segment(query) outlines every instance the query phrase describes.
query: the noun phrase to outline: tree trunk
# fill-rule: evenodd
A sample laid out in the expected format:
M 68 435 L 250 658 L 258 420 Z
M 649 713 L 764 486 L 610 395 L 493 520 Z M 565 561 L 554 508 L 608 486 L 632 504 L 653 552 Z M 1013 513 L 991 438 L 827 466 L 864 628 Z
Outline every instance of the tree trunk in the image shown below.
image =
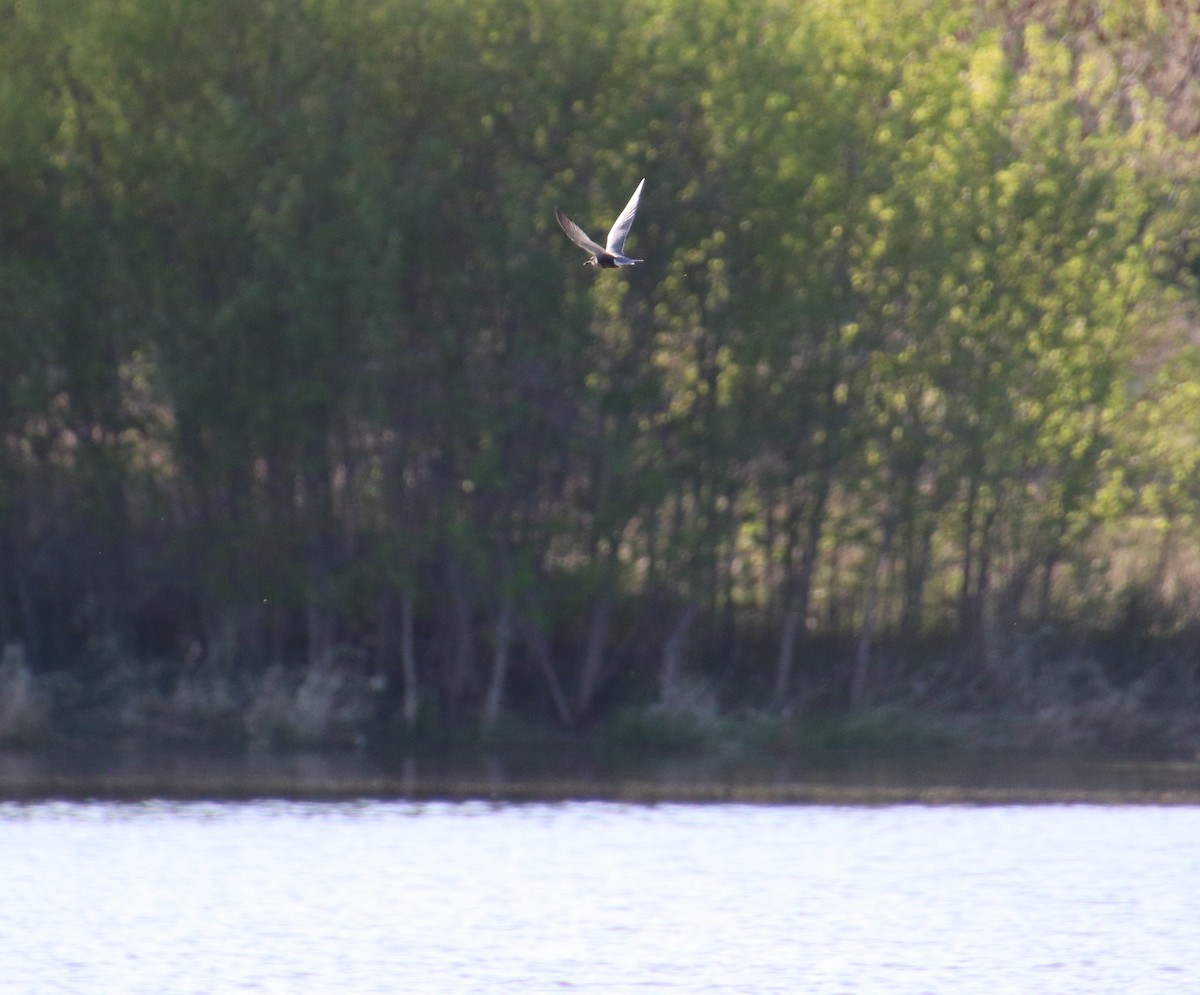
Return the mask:
M 445 688 L 447 697 L 452 706 L 458 704 L 467 685 L 473 652 L 473 637 L 471 625 L 471 605 L 463 568 L 456 557 L 451 557 L 449 563 L 450 599 L 454 625 L 453 649 Z
M 413 593 L 409 590 L 404 590 L 401 595 L 401 667 L 403 698 L 403 706 L 402 713 L 405 726 L 411 729 L 417 723 L 419 702 L 418 691 L 418 678 L 414 631 L 415 625 L 415 609 Z
M 884 521 L 878 560 L 868 582 L 862 622 L 856 651 L 850 698 L 851 708 L 863 708 L 869 703 L 872 679 L 871 657 L 874 640 L 877 630 L 883 578 L 888 567 L 896 526 L 893 515 L 889 514 Z
M 904 563 L 904 588 L 901 615 L 901 637 L 906 650 L 912 649 L 921 633 L 923 598 L 929 569 L 933 532 L 932 518 L 927 518 L 923 523 L 912 523 L 913 534 L 907 544 Z
M 523 625 L 526 640 L 545 679 L 557 715 L 564 728 L 571 728 L 575 722 L 569 702 L 554 667 L 548 640 L 542 626 L 533 619 L 527 617 Z
M 772 708 L 778 712 L 786 706 L 796 657 L 805 637 L 812 584 L 818 557 L 820 538 L 823 530 L 825 505 L 828 489 L 827 484 L 817 496 L 809 517 L 805 543 L 795 575 L 792 579 L 791 592 L 785 613 L 772 698 Z
M 333 663 L 335 625 L 333 614 L 325 603 L 325 599 L 319 589 L 310 592 L 306 604 L 306 630 L 309 666 L 320 669 L 328 668 Z
M 1042 568 L 1038 610 L 1039 618 L 1043 621 L 1050 616 L 1053 591 L 1053 575 L 1060 558 L 1058 551 L 1053 551 L 1046 555 Z
M 512 596 L 506 593 L 502 598 L 495 625 L 492 669 L 483 712 L 483 724 L 486 729 L 493 729 L 498 722 L 502 712 L 504 691 L 510 662 L 514 608 Z
M 973 476 L 968 483 L 968 490 L 962 518 L 962 544 L 961 581 L 959 611 L 959 625 L 960 633 L 965 636 L 976 630 L 977 607 L 973 598 L 974 570 L 973 550 L 974 552 L 975 509 L 978 492 L 978 482 Z
M 35 668 L 44 664 L 39 623 L 27 579 L 24 564 L 22 564 L 15 577 L 16 588 L 22 623 L 23 637 L 22 642 L 26 649 L 26 654 Z
M 805 629 L 804 620 L 807 612 L 808 592 L 797 586 L 787 604 L 783 621 L 778 660 L 771 702 L 773 711 L 782 712 L 785 708 L 790 689 L 791 675 L 795 668 L 795 662 Z
M 660 675 L 659 699 L 661 704 L 668 707 L 676 700 L 683 669 L 683 653 L 689 631 L 699 613 L 699 605 L 693 601 L 688 601 L 683 607 L 663 648 Z
M 605 661 L 605 654 L 612 614 L 614 595 L 606 581 L 596 596 L 591 614 L 576 693 L 575 715 L 584 715 L 590 707 L 600 684 Z

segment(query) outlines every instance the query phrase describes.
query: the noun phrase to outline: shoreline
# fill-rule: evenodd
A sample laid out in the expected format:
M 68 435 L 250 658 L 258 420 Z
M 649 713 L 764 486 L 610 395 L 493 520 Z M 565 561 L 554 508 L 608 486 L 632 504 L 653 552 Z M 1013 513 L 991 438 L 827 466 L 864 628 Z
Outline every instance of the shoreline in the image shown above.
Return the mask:
M 0 748 L 0 803 L 86 802 L 206 802 L 275 801 L 323 803 L 373 802 L 530 804 L 591 801 L 624 804 L 879 805 L 1200 805 L 1200 760 L 1161 759 L 1086 752 L 1051 755 L 1012 750 L 961 751 L 803 750 L 785 758 L 733 758 L 711 754 L 653 754 L 635 758 L 602 758 L 587 751 L 538 757 L 525 749 L 462 750 L 447 754 L 399 750 L 377 753 L 360 750 L 214 750 L 128 743 L 106 750 Z

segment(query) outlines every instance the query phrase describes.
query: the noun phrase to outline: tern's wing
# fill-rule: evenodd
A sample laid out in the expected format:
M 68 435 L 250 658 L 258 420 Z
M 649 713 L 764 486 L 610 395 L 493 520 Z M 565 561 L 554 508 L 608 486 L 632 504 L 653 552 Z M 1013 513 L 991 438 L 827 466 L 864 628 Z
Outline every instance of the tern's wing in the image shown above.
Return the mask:
M 593 241 L 583 230 L 556 207 L 555 211 L 558 222 L 571 241 L 581 248 L 593 254 L 605 254 L 605 249 Z
M 639 184 L 622 212 L 613 225 L 608 234 L 606 246 L 609 253 L 623 254 L 625 241 L 629 233 L 637 211 L 645 179 L 643 178 Z

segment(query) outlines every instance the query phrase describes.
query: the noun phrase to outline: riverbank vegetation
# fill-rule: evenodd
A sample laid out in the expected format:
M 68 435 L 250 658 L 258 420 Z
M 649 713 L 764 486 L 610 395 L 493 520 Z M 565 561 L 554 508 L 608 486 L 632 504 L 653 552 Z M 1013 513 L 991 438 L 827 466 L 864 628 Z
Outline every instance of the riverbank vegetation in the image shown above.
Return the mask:
M 555 0 L 130 0 L 0 1 L 0 646 L 0 737 L 32 740 L 64 727 L 311 742 L 477 727 L 710 729 L 733 716 L 789 728 L 814 715 L 1018 715 L 1034 739 L 1176 749 L 1200 744 L 1198 263 L 1200 23 L 1184 4 L 898 0 L 618 0 L 598 6 Z M 641 175 L 649 179 L 630 245 L 647 263 L 622 274 L 587 272 L 554 223 L 554 207 L 601 231 Z

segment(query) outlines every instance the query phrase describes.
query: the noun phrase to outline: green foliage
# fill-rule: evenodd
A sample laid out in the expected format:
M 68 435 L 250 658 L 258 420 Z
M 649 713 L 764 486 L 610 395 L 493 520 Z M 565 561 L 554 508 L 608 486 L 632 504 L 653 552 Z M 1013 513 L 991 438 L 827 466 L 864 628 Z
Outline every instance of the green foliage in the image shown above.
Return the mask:
M 405 639 L 417 639 L 418 676 L 450 710 L 479 702 L 487 646 L 513 639 L 524 695 L 586 712 L 604 687 L 641 687 L 652 655 L 700 605 L 697 645 L 764 685 L 761 657 L 738 646 L 794 640 L 779 629 L 866 633 L 901 630 L 907 640 L 948 626 L 974 640 L 982 623 L 1050 611 L 1056 565 L 1146 515 L 1189 524 L 1197 515 L 1191 302 L 1197 271 L 1192 138 L 1166 76 L 1135 60 L 1139 38 L 1174 59 L 1179 24 L 1153 4 L 1115 4 L 1099 20 L 1068 6 L 867 0 L 650 2 L 293 0 L 284 2 L 0 2 L 0 380 L 0 553 L 12 566 L 0 585 L 0 641 L 23 641 L 43 668 L 87 656 L 106 639 L 181 658 L 193 649 L 235 665 L 326 664 L 339 646 L 393 676 Z M 646 265 L 622 274 L 584 272 L 552 221 L 555 204 L 600 230 L 641 175 L 649 177 L 632 244 Z M 415 631 L 397 633 L 397 604 L 417 598 Z M 1040 570 L 1042 604 L 1023 593 Z

